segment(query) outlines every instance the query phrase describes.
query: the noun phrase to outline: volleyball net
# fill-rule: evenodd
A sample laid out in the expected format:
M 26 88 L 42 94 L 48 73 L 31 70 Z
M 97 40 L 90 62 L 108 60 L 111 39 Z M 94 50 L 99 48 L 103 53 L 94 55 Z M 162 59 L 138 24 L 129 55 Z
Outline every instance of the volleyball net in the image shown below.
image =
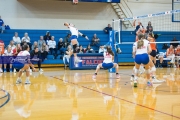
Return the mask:
M 127 18 L 115 20 L 112 21 L 113 24 L 112 24 L 115 35 L 114 36 L 116 43 L 121 44 L 131 44 L 135 42 L 136 32 L 136 27 L 140 21 L 142 25 L 145 30 L 147 30 L 148 23 L 151 23 L 151 25 L 153 28 L 153 33 L 157 38 L 156 43 L 171 43 L 170 41 L 174 39 L 174 37 L 178 40 L 180 40 L 180 8 L 179 10 L 175 10 L 162 12 L 144 15 L 131 17 L 132 18 Z M 134 24 L 135 22 L 135 26 Z M 174 21 L 175 20 L 177 21 Z

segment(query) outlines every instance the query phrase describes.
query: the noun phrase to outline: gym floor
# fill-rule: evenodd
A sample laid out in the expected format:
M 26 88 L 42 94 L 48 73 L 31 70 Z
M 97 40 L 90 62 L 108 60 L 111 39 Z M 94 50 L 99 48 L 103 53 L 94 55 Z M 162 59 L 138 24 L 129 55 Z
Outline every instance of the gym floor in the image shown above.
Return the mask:
M 165 82 L 155 84 L 150 88 L 146 86 L 146 81 L 144 73 L 139 80 L 138 87 L 134 88 L 130 80 L 132 71 L 132 67 L 120 67 L 119 72 L 122 78 L 118 79 L 115 79 L 115 75 L 101 69 L 96 80 L 92 80 L 92 76 L 95 70 L 65 70 L 62 68 L 46 68 L 43 73 L 35 72 L 30 76 L 31 83 L 30 85 L 20 84 L 15 84 L 18 73 L 6 73 L 0 74 L 0 88 L 6 91 L 0 91 L 0 120 L 22 120 L 26 119 L 31 120 L 176 120 L 180 119 L 180 70 L 175 68 L 169 68 L 157 69 L 157 78 Z M 25 82 L 25 73 L 21 79 Z

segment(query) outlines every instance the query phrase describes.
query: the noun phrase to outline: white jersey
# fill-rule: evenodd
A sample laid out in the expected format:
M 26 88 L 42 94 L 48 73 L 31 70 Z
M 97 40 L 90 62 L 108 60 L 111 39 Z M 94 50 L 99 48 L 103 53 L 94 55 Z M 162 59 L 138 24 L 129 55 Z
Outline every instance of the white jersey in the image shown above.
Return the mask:
M 16 56 L 30 56 L 30 53 L 29 52 L 25 50 L 26 51 L 22 51 Z
M 112 60 L 113 56 L 107 52 L 105 52 L 103 53 L 104 59 L 103 63 L 112 63 L 113 61 Z
M 17 56 L 15 59 L 16 62 L 19 62 L 23 64 L 29 63 L 28 59 L 30 59 L 30 53 L 29 52 L 25 50 L 26 51 L 21 51 Z
M 144 44 L 141 48 L 137 48 L 137 45 L 138 41 L 133 44 L 133 52 L 136 52 L 136 56 L 138 54 L 143 54 L 148 53 L 148 46 L 150 45 L 148 40 L 144 39 L 143 42 L 144 40 Z
M 13 54 L 12 50 L 9 52 L 6 50 L 5 49 L 4 56 L 12 56 Z
M 70 26 L 69 25 L 70 32 L 71 30 L 71 35 L 76 35 L 78 37 L 79 32 L 77 28 Z

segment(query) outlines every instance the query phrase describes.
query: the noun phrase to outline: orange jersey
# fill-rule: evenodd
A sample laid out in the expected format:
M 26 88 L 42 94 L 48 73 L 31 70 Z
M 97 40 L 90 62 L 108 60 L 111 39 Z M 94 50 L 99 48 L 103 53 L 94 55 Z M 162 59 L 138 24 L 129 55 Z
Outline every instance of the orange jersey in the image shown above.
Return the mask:
M 150 43 L 151 48 L 152 50 L 156 50 L 156 43 Z M 148 38 L 149 40 L 149 42 L 155 42 L 155 39 L 153 38 Z
M 168 48 L 166 54 L 167 56 L 171 54 L 174 54 L 174 49 L 172 49 Z
M 180 55 L 180 49 L 176 49 L 178 50 L 175 50 L 175 55 Z

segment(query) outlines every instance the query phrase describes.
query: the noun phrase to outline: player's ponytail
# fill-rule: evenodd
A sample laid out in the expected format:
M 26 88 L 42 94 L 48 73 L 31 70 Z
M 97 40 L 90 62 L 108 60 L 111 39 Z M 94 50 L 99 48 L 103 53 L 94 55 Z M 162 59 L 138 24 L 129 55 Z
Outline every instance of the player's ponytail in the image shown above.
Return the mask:
M 114 56 L 114 54 L 110 46 L 107 46 L 107 52 L 113 56 Z
M 144 40 L 144 35 L 140 33 L 139 35 L 138 33 L 138 39 L 139 39 L 137 44 L 137 48 L 140 49 L 142 46 L 143 48 L 144 43 L 143 38 Z

